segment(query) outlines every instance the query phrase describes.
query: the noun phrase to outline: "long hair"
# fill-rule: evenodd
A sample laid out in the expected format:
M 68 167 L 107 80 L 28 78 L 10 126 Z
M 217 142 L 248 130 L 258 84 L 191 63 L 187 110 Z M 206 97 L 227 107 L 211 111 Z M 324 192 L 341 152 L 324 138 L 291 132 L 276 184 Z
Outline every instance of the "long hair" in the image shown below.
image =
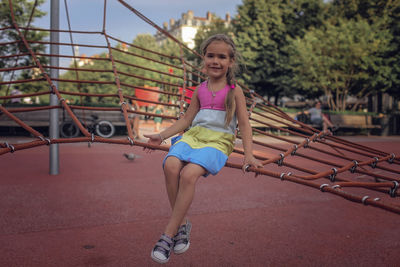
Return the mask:
M 208 46 L 214 41 L 222 41 L 229 45 L 230 49 L 229 56 L 233 63 L 231 67 L 229 67 L 226 76 L 227 84 L 231 87 L 225 99 L 225 107 L 226 111 L 225 122 L 225 128 L 229 125 L 234 115 L 236 107 L 236 104 L 234 96 L 234 88 L 236 87 L 235 80 L 235 75 L 238 71 L 239 67 L 238 63 L 238 59 L 239 55 L 236 49 L 236 47 L 232 39 L 228 36 L 224 34 L 217 34 L 211 36 L 202 43 L 201 48 L 202 56 L 204 57 L 207 51 Z

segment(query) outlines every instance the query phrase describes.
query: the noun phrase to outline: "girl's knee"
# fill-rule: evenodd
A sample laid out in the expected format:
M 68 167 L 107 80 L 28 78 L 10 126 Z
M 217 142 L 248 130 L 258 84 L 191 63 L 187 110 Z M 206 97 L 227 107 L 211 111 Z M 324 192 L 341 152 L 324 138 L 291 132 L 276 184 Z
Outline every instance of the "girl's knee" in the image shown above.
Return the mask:
M 181 171 L 180 178 L 180 185 L 183 186 L 192 186 L 196 183 L 198 179 L 201 175 L 196 171 L 194 171 L 190 168 L 185 168 Z
M 169 157 L 165 160 L 164 167 L 164 173 L 169 174 L 179 174 L 179 173 L 181 170 L 183 165 L 181 161 L 178 159 L 174 157 Z

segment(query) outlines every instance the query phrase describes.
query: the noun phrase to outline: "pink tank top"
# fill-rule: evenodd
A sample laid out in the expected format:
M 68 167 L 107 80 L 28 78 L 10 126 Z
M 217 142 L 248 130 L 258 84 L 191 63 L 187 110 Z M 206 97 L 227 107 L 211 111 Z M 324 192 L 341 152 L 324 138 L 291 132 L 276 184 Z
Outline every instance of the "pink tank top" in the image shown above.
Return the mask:
M 226 96 L 230 89 L 230 85 L 227 85 L 222 89 L 216 92 L 211 92 L 208 88 L 208 83 L 206 80 L 205 82 L 201 83 L 198 90 L 198 97 L 200 104 L 200 109 L 207 109 L 220 110 L 225 111 L 225 100 Z

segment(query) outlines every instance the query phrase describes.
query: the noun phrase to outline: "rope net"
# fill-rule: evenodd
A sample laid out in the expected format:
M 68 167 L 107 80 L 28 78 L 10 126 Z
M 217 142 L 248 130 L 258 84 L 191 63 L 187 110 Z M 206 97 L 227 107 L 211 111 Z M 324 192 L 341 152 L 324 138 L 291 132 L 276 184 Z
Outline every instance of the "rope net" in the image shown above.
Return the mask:
M 75 31 L 71 29 L 67 11 L 69 30 L 58 30 L 58 32 L 70 35 L 70 43 L 29 40 L 29 31 L 45 32 L 49 33 L 54 30 L 30 27 L 30 19 L 28 25 L 17 25 L 11 0 L 8 1 L 13 25 L 0 29 L 0 33 L 11 32 L 18 36 L 17 41 L 0 42 L 0 48 L 7 49 L 11 46 L 16 46 L 19 50 L 0 57 L 15 62 L 0 68 L 3 77 L 10 77 L 0 81 L 0 85 L 9 92 L 10 87 L 20 84 L 28 84 L 33 87 L 44 84 L 49 90 L 26 94 L 0 96 L 0 121 L 8 121 L 26 130 L 35 139 L 21 143 L 0 142 L 0 155 L 45 145 L 80 142 L 116 144 L 145 147 L 153 149 L 168 151 L 168 146 L 154 146 L 136 140 L 130 122 L 130 114 L 176 120 L 182 115 L 190 102 L 190 97 L 196 85 L 205 79 L 199 67 L 188 61 L 186 55 L 190 54 L 200 56 L 124 1 L 118 1 L 131 12 L 166 36 L 179 47 L 180 55 L 174 56 L 162 53 L 121 40 L 108 33 L 105 27 L 106 13 L 106 0 L 104 4 L 103 31 Z M 256 158 L 262 161 L 264 168 L 260 169 L 249 167 L 247 171 L 315 188 L 321 191 L 337 195 L 349 200 L 400 214 L 399 191 L 400 158 L 393 153 L 382 151 L 351 142 L 318 130 L 293 118 L 274 105 L 266 101 L 254 91 L 241 84 L 246 98 L 250 121 L 253 128 Z M 26 115 L 50 110 L 58 108 L 61 112 L 60 122 L 70 121 L 79 128 L 82 136 L 50 139 L 45 134 L 34 128 L 36 123 L 30 121 Z M 123 138 L 106 138 L 87 128 L 86 117 L 98 110 L 103 114 L 118 113 L 127 132 Z M 41 96 L 55 94 L 59 101 L 59 105 L 20 107 L 6 104 L 10 99 Z M 103 62 L 102 68 L 93 68 L 77 65 L 78 60 L 87 60 L 88 57 L 76 55 L 73 49 L 77 47 L 104 49 L 106 54 L 90 58 L 90 61 Z M 132 110 L 129 106 L 130 101 L 137 101 L 144 105 L 160 105 L 169 110 L 174 110 L 173 114 L 160 114 L 153 111 Z M 53 54 L 34 51 L 34 47 L 51 45 L 71 47 L 72 54 Z M 225 166 L 240 169 L 243 151 L 239 141 Z M 77 34 L 102 37 L 105 45 L 78 43 L 74 43 L 72 36 Z M 84 105 L 83 99 L 110 99 L 119 105 L 99 107 Z M 73 59 L 74 64 L 69 67 L 55 67 L 47 63 L 50 57 Z M 52 78 L 49 73 L 56 69 L 74 73 L 67 78 Z M 85 85 L 101 88 L 103 93 L 92 93 L 86 89 Z M 139 92 L 158 95 L 156 99 L 141 98 Z M 91 73 L 101 73 L 102 80 L 90 80 Z M 22 78 L 14 74 L 21 71 L 34 74 Z M 68 97 L 80 98 L 74 103 L 69 103 Z M 144 64 L 131 64 L 140 58 Z M 76 90 L 62 90 L 69 87 Z M 239 131 L 236 138 L 241 138 Z

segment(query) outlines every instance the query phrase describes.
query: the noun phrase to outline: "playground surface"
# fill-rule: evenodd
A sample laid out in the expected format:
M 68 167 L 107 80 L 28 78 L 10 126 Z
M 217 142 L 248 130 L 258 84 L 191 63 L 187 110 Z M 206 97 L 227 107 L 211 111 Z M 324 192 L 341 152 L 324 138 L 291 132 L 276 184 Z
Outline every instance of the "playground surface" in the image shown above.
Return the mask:
M 162 232 L 170 213 L 169 206 L 165 190 L 161 162 L 166 153 L 158 150 L 148 154 L 139 147 L 95 143 L 89 148 L 87 143 L 60 144 L 60 174 L 55 176 L 49 175 L 49 151 L 47 145 L 0 156 L 0 209 L 2 213 L 0 221 L 0 266 L 159 266 L 150 259 L 150 251 Z M 399 266 L 400 236 L 399 215 L 383 210 L 349 201 L 337 196 L 308 187 L 270 177 L 245 174 L 236 169 L 224 168 L 219 175 L 199 180 L 189 215 L 193 225 L 190 250 L 181 255 L 172 255 L 167 266 Z M 351 141 L 400 155 L 400 137 L 360 137 L 345 137 Z M 122 153 L 133 153 L 138 156 L 132 162 L 126 159 Z M 276 164 L 271 164 L 271 168 L 277 170 Z

